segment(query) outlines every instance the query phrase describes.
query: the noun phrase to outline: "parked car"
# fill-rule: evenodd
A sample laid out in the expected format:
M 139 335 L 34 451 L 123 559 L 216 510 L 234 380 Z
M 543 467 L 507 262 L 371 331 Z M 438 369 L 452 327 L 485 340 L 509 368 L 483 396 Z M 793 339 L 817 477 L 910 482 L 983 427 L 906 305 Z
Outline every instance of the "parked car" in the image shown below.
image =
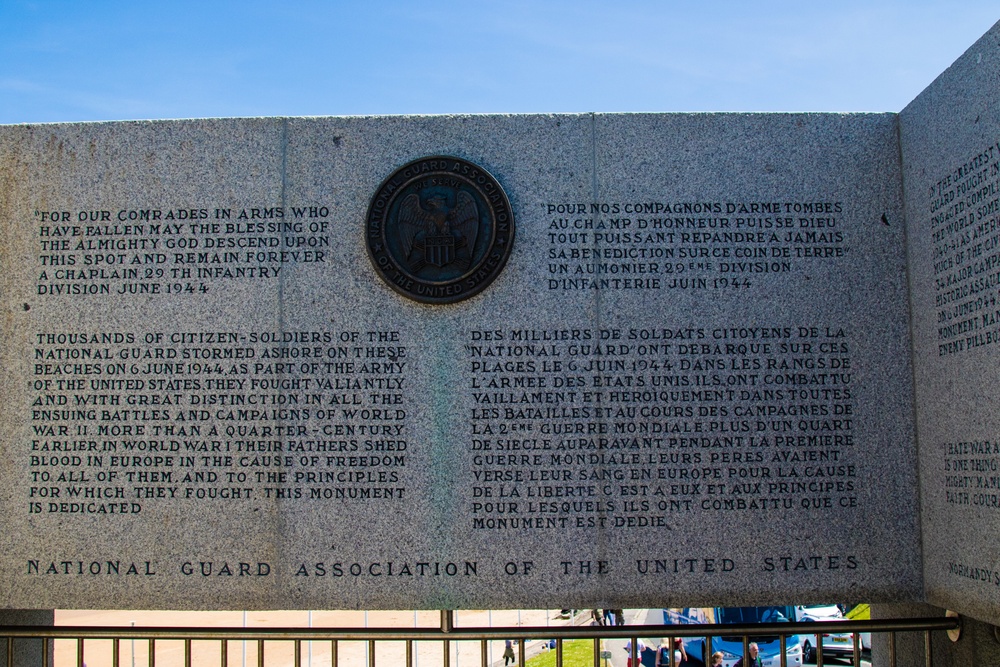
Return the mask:
M 663 610 L 664 624 L 677 624 L 707 623 L 730 624 L 781 622 L 788 622 L 795 611 L 789 605 L 760 607 L 671 608 Z M 763 667 L 781 667 L 779 635 L 753 635 L 749 640 L 757 644 Z M 713 636 L 710 653 L 723 652 L 723 667 L 731 667 L 743 656 L 743 643 L 741 637 L 719 637 Z M 685 664 L 694 667 L 702 667 L 706 640 L 702 637 L 687 638 L 684 643 L 688 659 Z M 786 667 L 802 667 L 802 638 L 793 634 L 786 639 Z
M 848 620 L 870 620 L 870 604 L 858 604 L 848 610 L 845 615 Z M 871 651 L 871 632 L 863 632 L 860 636 L 860 641 L 862 649 L 869 652 Z
M 854 638 L 853 633 L 823 633 L 822 638 L 822 649 L 824 657 L 832 657 L 852 659 Z M 810 606 L 795 606 L 793 614 L 795 620 L 800 622 L 821 621 L 837 621 L 845 620 L 840 608 L 835 605 L 814 605 Z M 818 641 L 816 635 L 807 635 L 802 635 L 802 649 L 803 661 L 811 663 L 816 662 Z

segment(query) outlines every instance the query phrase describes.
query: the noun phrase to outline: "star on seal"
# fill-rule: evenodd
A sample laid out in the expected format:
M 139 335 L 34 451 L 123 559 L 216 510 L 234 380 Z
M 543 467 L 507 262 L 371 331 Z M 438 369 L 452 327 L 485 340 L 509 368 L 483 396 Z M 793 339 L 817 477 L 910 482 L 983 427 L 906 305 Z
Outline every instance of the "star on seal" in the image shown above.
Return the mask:
M 511 252 L 514 233 L 514 220 L 507 197 L 497 180 L 484 169 L 463 159 L 447 156 L 432 156 L 411 162 L 397 169 L 382 183 L 371 200 L 366 221 L 366 237 L 369 256 L 378 274 L 392 289 L 405 296 L 424 303 L 445 304 L 464 300 L 484 290 L 502 271 Z

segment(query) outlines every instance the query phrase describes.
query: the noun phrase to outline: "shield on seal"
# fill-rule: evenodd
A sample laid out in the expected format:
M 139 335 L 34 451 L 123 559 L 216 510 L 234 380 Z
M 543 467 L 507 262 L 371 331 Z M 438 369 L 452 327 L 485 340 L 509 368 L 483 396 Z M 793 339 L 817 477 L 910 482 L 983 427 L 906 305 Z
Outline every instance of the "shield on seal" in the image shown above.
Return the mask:
M 424 246 L 424 258 L 427 263 L 439 267 L 443 267 L 451 263 L 455 258 L 455 238 L 451 235 L 426 236 Z

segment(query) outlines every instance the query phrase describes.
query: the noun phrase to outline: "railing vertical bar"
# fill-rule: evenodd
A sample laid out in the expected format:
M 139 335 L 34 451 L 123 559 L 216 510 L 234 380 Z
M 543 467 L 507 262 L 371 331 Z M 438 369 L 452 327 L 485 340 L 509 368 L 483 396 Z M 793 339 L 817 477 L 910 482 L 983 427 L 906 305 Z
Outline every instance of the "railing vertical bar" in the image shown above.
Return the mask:
M 816 663 L 817 667 L 823 667 L 824 663 L 823 658 L 823 643 L 822 634 L 816 634 Z
M 711 665 L 711 656 L 713 652 L 712 648 L 713 646 L 713 637 L 710 635 L 706 635 L 703 647 L 703 665 Z
M 787 667 L 787 636 L 783 634 L 779 636 L 780 663 L 780 667 Z M 853 664 L 856 665 L 860 664 L 855 661 Z
M 77 663 L 77 667 L 84 667 L 84 638 L 78 638 L 76 644 Z
M 454 627 L 454 618 L 452 610 L 441 610 L 440 619 L 440 626 L 442 633 L 450 633 Z M 451 663 L 450 648 L 450 642 L 446 637 L 443 641 L 443 667 L 450 667 Z
M 120 638 L 116 638 L 112 640 L 112 667 L 120 667 Z
M 368 667 L 375 667 L 376 660 L 375 653 L 375 649 L 376 643 L 374 639 L 368 640 Z
M 7 657 L 6 661 L 7 667 L 13 667 L 14 653 L 13 651 L 14 639 L 13 637 L 7 637 L 7 647 L 6 654 L 7 652 Z
M 637 645 L 638 643 L 638 638 L 636 634 L 630 638 L 630 651 L 629 655 L 630 659 L 630 667 L 640 667 L 640 664 L 637 659 L 638 651 Z M 617 619 L 617 612 L 616 614 L 616 621 Z
M 481 667 L 489 667 L 488 662 L 488 641 L 485 639 L 481 639 Z
M 414 644 L 413 640 L 406 640 L 406 667 L 413 667 L 414 648 Z
M 265 657 L 265 640 L 259 639 L 257 642 L 257 667 L 264 667 Z
M 527 640 L 523 638 L 518 641 L 519 648 L 518 652 L 520 659 L 518 663 L 519 667 L 524 667 L 526 659 L 526 646 Z
M 338 667 L 339 655 L 338 657 L 339 643 L 337 639 L 333 639 L 331 642 L 331 667 Z
M 148 640 L 149 647 L 148 656 L 148 667 L 155 667 L 155 645 L 156 641 L 153 637 Z
M 294 640 L 294 667 L 302 667 L 302 640 Z
M 853 648 L 852 665 L 860 665 L 860 656 L 861 652 L 860 641 L 861 633 L 859 632 L 852 633 L 853 637 Z
M 932 667 L 932 655 L 931 632 L 930 630 L 925 630 L 925 642 L 925 663 L 926 667 Z
M 184 639 L 184 663 L 185 667 L 191 667 L 192 661 L 192 639 Z
M 744 634 L 742 637 L 743 647 L 743 654 L 742 652 L 744 663 L 746 663 L 750 660 L 744 656 L 748 656 L 749 652 L 749 645 L 750 643 L 748 635 Z
M 229 643 L 228 639 L 224 638 L 221 640 L 220 655 L 220 667 L 228 667 L 228 647 Z
M 563 667 L 563 638 L 556 638 L 556 667 Z
M 890 667 L 896 667 L 897 662 L 896 657 L 896 632 L 894 631 L 890 633 L 889 642 L 889 661 Z
M 50 648 L 49 650 L 50 640 L 43 637 L 42 640 L 42 666 L 47 667 L 51 664 L 50 661 Z

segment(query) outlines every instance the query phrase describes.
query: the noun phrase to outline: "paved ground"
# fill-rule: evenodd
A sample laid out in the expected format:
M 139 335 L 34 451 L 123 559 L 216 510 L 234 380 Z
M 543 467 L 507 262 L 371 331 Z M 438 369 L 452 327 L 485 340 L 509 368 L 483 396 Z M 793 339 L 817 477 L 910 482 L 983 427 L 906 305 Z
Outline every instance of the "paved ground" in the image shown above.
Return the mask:
M 441 621 L 439 612 L 387 611 L 340 611 L 196 612 L 56 610 L 55 625 L 68 626 L 202 627 L 295 627 L 334 628 L 357 627 L 438 627 Z M 589 620 L 589 613 L 570 619 L 560 617 L 558 610 L 505 610 L 501 611 L 464 611 L 455 613 L 455 625 L 460 626 L 555 626 Z M 120 667 L 149 667 L 149 642 L 128 640 L 120 643 Z M 338 642 L 338 667 L 368 667 L 368 642 Z M 481 667 L 481 646 L 479 642 L 453 642 L 451 648 L 451 667 Z M 184 646 L 182 642 L 161 641 L 155 644 L 155 667 L 181 667 L 184 663 Z M 257 642 L 234 642 L 228 646 L 228 667 L 256 667 L 258 658 Z M 326 667 L 331 665 L 331 644 L 327 642 L 306 642 L 303 646 L 302 667 Z M 87 640 L 84 661 L 90 667 L 111 666 L 113 649 L 111 640 Z M 221 645 L 217 640 L 192 642 L 192 664 L 198 666 L 220 665 Z M 294 645 L 290 642 L 268 642 L 265 655 L 267 667 L 290 667 L 294 665 Z M 377 642 L 376 649 L 377 664 L 405 667 L 405 644 L 401 642 Z M 415 643 L 415 667 L 443 665 L 442 642 Z M 57 640 L 55 652 L 55 667 L 73 667 L 77 664 L 76 641 Z M 492 666 L 503 665 L 504 642 L 495 640 L 487 646 L 487 661 Z M 542 651 L 542 643 L 535 641 L 525 646 L 528 657 Z
M 852 664 L 850 660 L 828 657 L 830 658 L 824 658 L 824 665 L 826 666 L 833 667 Z M 870 657 L 866 656 L 863 656 L 860 662 L 860 667 L 870 667 Z M 816 664 L 814 663 L 805 663 L 808 664 Z

